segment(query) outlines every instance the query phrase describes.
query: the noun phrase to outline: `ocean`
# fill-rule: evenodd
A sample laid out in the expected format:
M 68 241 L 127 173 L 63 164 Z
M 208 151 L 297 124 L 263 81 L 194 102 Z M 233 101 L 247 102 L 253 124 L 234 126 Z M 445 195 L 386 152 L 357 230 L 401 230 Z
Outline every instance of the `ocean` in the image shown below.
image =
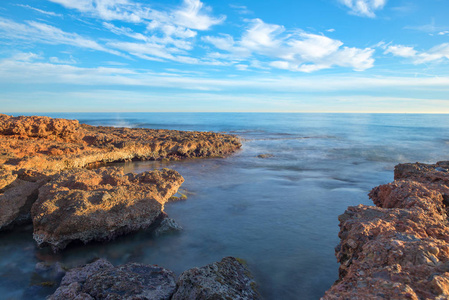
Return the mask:
M 449 116 L 420 114 L 336 114 L 302 113 L 282 114 L 260 113 L 50 113 L 39 115 L 76 119 L 83 123 L 94 125 L 223 132 L 237 135 L 242 139 L 243 148 L 227 158 L 195 159 L 172 162 L 134 162 L 114 164 L 124 166 L 127 172 L 139 172 L 166 167 L 177 170 L 186 179 L 180 191 L 188 196 L 188 200 L 166 204 L 165 211 L 184 228 L 182 232 L 156 237 L 145 231 L 121 237 L 111 242 L 72 246 L 55 255 L 48 249 L 38 249 L 32 238 L 32 228 L 28 226 L 0 234 L 0 293 L 2 299 L 43 299 L 56 287 L 40 285 L 38 276 L 33 272 L 37 262 L 60 262 L 71 267 L 88 262 L 98 257 L 105 257 L 115 264 L 138 262 L 158 265 L 172 270 L 178 275 L 189 268 L 203 266 L 227 256 L 234 256 L 245 260 L 259 285 L 259 290 L 265 299 L 319 299 L 338 277 L 338 267 L 333 248 L 338 245 L 338 217 L 349 206 L 361 204 L 372 205 L 367 195 L 373 187 L 392 181 L 394 166 L 399 163 L 418 162 L 432 163 L 448 159 L 449 137 Z

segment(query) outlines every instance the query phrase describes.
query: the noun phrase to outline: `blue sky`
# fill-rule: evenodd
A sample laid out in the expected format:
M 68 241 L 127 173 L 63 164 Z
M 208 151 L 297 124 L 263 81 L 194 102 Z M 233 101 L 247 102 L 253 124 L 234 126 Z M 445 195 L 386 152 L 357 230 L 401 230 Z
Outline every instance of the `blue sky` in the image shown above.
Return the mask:
M 449 113 L 449 5 L 446 0 L 267 0 L 263 1 L 169 0 L 161 1 L 105 0 L 2 0 L 0 4 L 0 112 L 90 112 L 190 111 L 336 112 L 366 112 Z

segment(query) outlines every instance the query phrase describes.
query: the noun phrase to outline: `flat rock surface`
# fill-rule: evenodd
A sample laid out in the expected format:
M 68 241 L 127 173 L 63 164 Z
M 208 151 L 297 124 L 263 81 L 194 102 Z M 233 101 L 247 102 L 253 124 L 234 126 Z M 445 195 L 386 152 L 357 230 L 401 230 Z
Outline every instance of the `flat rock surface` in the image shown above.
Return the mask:
M 47 117 L 16 117 L 0 114 L 0 141 L 2 148 L 0 155 L 0 163 L 3 169 L 16 171 L 22 169 L 50 170 L 57 171 L 72 167 L 84 167 L 91 164 L 136 159 L 178 159 L 192 157 L 219 157 L 232 153 L 242 146 L 237 136 L 208 132 L 190 132 L 171 130 L 160 130 L 133 128 L 98 127 L 81 124 L 75 120 L 55 119 Z
M 449 299 L 449 233 L 447 195 L 449 194 L 447 162 L 440 162 L 434 165 L 417 164 L 402 164 L 395 167 L 395 182 L 373 188 L 369 195 L 377 207 L 361 205 L 354 207 L 349 207 L 345 213 L 339 217 L 340 223 L 340 243 L 336 249 L 337 260 L 340 264 L 339 279 L 325 295 L 324 299 Z
M 108 240 L 125 233 L 148 227 L 156 221 L 161 214 L 165 203 L 178 189 L 184 180 L 180 174 L 175 171 L 167 169 L 146 172 L 139 174 L 124 174 L 123 168 L 108 167 L 94 170 L 80 169 L 75 169 L 63 171 L 53 176 L 51 181 L 39 189 L 39 197 L 33 205 L 31 213 L 34 227 L 34 238 L 40 246 L 49 244 L 55 251 L 62 249 L 69 243 L 77 240 L 86 243 L 92 240 Z
M 200 268 L 193 268 L 182 273 L 177 283 L 178 288 L 172 298 L 174 300 L 189 299 L 207 300 L 217 299 L 215 300 L 240 299 L 259 299 L 260 297 L 256 289 L 256 285 L 250 274 L 249 270 L 235 258 L 231 257 L 227 257 L 219 261 Z

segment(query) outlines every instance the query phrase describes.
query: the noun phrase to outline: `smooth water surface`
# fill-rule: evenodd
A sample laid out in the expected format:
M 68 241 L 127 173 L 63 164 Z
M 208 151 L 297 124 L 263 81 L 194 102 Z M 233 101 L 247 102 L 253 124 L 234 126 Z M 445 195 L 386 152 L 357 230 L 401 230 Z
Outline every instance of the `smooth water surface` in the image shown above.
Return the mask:
M 179 233 L 156 237 L 145 231 L 125 236 L 106 244 L 98 243 L 74 246 L 54 255 L 47 249 L 37 249 L 32 239 L 32 229 L 27 227 L 0 234 L 0 294 L 6 299 L 42 299 L 52 291 L 51 287 L 41 287 L 33 271 L 36 263 L 42 261 L 60 261 L 70 267 L 85 263 L 97 257 L 105 257 L 115 264 L 138 262 L 162 265 L 178 274 L 191 267 L 202 266 L 227 256 L 235 256 L 246 260 L 259 284 L 259 289 L 265 299 L 319 299 L 338 277 L 338 267 L 333 249 L 338 243 L 338 217 L 349 205 L 372 204 L 366 194 L 375 186 L 392 181 L 394 164 L 405 162 L 434 162 L 448 159 L 447 154 L 449 139 L 449 118 L 445 115 L 347 114 L 183 113 L 159 113 L 81 114 L 46 114 L 53 117 L 73 118 L 92 125 L 120 126 L 225 132 L 235 134 L 242 138 L 243 146 L 240 151 L 225 159 L 199 159 L 174 162 L 135 162 L 121 164 L 130 172 L 140 172 L 163 167 L 174 168 L 186 178 L 181 191 L 189 196 L 187 201 L 166 204 L 166 212 L 185 228 Z M 259 154 L 269 154 L 273 157 L 259 158 Z

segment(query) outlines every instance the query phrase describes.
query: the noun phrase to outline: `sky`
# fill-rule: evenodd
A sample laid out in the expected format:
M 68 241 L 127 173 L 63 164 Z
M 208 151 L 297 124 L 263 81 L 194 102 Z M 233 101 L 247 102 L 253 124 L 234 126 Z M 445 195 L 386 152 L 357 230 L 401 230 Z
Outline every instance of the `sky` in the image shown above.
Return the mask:
M 0 112 L 270 112 L 358 112 L 391 113 L 449 113 L 449 0 L 242 0 L 238 1 L 198 0 L 0 0 Z

